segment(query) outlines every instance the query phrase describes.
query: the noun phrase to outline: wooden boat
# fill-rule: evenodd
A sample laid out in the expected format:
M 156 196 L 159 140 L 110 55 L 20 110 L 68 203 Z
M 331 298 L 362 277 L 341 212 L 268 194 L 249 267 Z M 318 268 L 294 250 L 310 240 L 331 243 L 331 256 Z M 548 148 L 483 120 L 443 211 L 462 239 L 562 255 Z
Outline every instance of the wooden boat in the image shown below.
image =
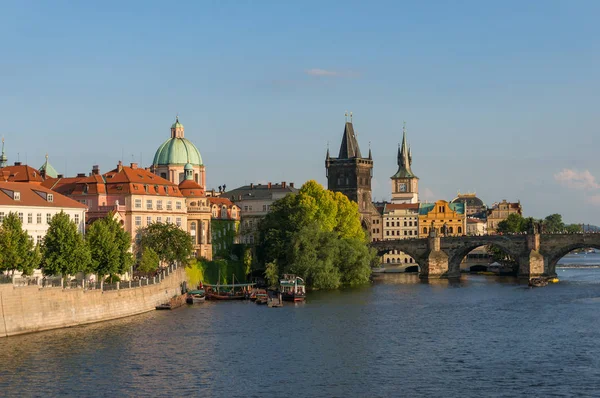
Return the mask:
M 172 308 L 171 304 L 169 303 L 163 303 L 165 304 L 161 304 L 155 307 L 156 310 L 171 310 Z
M 189 291 L 186 297 L 186 303 L 191 304 L 203 303 L 205 301 L 206 297 L 205 291 L 203 289 L 201 290 L 195 290 Z
M 548 281 L 544 278 L 540 277 L 536 278 L 531 278 L 529 281 L 529 286 L 532 287 L 543 287 L 548 285 Z
M 220 301 L 229 300 L 242 300 L 248 298 L 249 294 L 247 292 L 248 288 L 252 287 L 256 284 L 252 283 L 235 284 L 235 276 L 233 276 L 232 284 L 216 284 L 218 285 L 205 284 L 208 288 L 206 292 L 206 300 L 216 300 Z M 220 279 L 220 273 L 219 275 L 219 281 Z
M 306 293 L 305 284 L 303 279 L 294 275 L 285 274 L 280 282 L 280 289 L 283 301 L 301 302 L 305 300 Z

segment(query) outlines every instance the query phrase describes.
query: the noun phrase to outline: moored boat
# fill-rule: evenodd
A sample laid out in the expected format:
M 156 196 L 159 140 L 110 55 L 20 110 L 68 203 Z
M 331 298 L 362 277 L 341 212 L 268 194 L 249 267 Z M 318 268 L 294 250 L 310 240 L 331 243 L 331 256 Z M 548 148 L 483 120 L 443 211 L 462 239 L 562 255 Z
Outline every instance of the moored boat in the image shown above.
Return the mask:
M 191 304 L 203 303 L 205 301 L 206 297 L 205 291 L 203 289 L 199 290 L 193 290 L 188 292 L 186 299 L 186 303 Z
M 280 282 L 280 289 L 283 301 L 301 302 L 305 300 L 306 294 L 305 283 L 303 279 L 294 275 L 290 275 L 286 274 Z
M 532 287 L 543 287 L 548 285 L 548 281 L 545 278 L 539 277 L 535 278 L 531 278 L 529 281 L 529 286 Z
M 218 284 L 214 285 L 210 284 L 204 284 L 207 286 L 206 297 L 207 300 L 218 300 L 222 301 L 229 300 L 240 300 L 247 299 L 249 296 L 248 290 L 256 284 L 252 283 L 235 283 L 235 276 L 233 276 L 232 284 Z M 219 280 L 220 278 L 220 272 L 219 274 Z

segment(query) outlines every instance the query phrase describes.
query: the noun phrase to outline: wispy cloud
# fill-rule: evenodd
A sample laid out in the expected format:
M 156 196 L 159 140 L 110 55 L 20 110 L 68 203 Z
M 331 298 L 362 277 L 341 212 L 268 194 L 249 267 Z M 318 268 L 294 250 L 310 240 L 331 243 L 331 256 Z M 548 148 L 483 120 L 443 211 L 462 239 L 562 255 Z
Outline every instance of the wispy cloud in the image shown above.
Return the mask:
M 342 77 L 349 78 L 358 77 L 359 73 L 352 71 L 342 71 L 330 70 L 319 68 L 313 68 L 305 70 L 305 74 L 314 77 Z
M 579 171 L 575 169 L 563 169 L 562 171 L 554 175 L 554 179 L 559 183 L 570 188 L 581 190 L 594 190 L 600 188 L 600 184 L 596 180 L 596 178 L 588 171 L 590 170 Z

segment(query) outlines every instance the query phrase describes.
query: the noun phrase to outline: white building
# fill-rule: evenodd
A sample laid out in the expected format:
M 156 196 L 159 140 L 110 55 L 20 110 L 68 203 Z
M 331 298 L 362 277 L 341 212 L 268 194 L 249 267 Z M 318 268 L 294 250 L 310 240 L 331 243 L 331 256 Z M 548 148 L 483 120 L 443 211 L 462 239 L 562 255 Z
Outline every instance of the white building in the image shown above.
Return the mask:
M 41 243 L 48 229 L 50 221 L 54 215 L 64 211 L 77 226 L 80 233 L 85 233 L 85 217 L 87 206 L 42 186 L 35 182 L 0 182 L 0 223 L 10 213 L 16 213 L 22 222 L 23 228 L 33 239 L 36 244 Z
M 382 222 L 383 240 L 413 239 L 418 237 L 419 203 L 386 203 L 382 215 Z M 408 255 L 400 251 L 393 251 L 384 255 L 382 260 L 384 264 L 399 265 L 416 265 L 414 259 Z

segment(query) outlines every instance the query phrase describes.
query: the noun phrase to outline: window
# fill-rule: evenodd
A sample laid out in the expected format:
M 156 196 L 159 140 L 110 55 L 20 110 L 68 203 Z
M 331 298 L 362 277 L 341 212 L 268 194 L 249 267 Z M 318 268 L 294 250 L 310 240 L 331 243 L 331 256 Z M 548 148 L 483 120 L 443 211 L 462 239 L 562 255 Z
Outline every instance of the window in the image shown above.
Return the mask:
M 36 242 L 38 244 L 42 244 L 43 238 L 41 235 L 37 235 Z
M 53 194 L 47 194 L 47 201 L 49 202 L 53 202 Z
M 266 213 L 267 209 L 267 205 L 263 205 L 263 211 L 265 211 Z
M 405 220 L 404 222 L 404 227 L 408 226 L 407 225 L 407 223 Z
M 235 218 L 236 218 L 237 214 L 236 213 L 236 208 L 234 208 L 236 207 L 232 208 L 232 217 Z
M 135 219 L 135 226 L 140 227 L 142 223 L 141 218 L 141 216 L 136 216 Z
M 212 216 L 215 218 L 219 217 L 218 216 L 218 213 L 216 207 L 213 208 Z
M 172 221 L 171 217 L 166 217 L 166 223 L 169 224 L 172 222 Z
M 157 217 L 156 220 L 157 223 L 162 223 L 162 217 Z
M 149 225 L 152 223 L 152 218 L 151 216 L 147 216 L 146 219 L 146 224 Z
M 151 201 L 150 199 L 146 201 L 146 208 L 150 210 L 153 208 L 152 199 Z
M 177 210 L 181 210 L 182 209 L 182 205 L 180 201 L 177 201 L 176 204 L 176 208 Z
M 167 201 L 167 205 L 166 206 L 167 210 L 172 210 L 172 201 L 168 200 L 170 201 Z
M 244 211 L 248 211 L 248 207 L 246 204 L 244 207 Z
M 141 209 L 142 207 L 142 200 L 140 199 L 135 199 L 135 203 L 134 207 L 137 209 Z
M 183 226 L 182 225 L 182 219 L 178 217 L 177 219 L 176 217 L 176 225 L 179 227 Z
M 386 227 L 389 227 L 390 226 L 388 221 L 386 221 Z
M 221 218 L 226 219 L 227 217 L 227 207 L 224 205 L 223 204 L 221 211 Z
M 427 233 L 427 229 L 425 226 L 423 229 L 423 234 L 426 234 Z
M 462 227 L 459 226 L 458 229 L 458 233 L 461 234 L 462 234 Z
M 389 236 L 389 232 L 391 231 L 386 231 L 386 236 Z
M 28 213 L 28 215 L 27 220 L 28 224 L 32 224 L 33 222 L 33 215 L 32 213 Z
M 449 227 L 448 231 L 451 235 L 453 232 L 453 227 Z
M 413 226 L 413 222 L 411 221 L 409 221 L 409 226 L 413 227 L 411 226 Z
M 23 213 L 21 212 L 19 212 L 18 215 L 21 222 L 22 224 L 23 222 Z
M 253 211 L 252 206 L 249 206 L 248 210 L 251 212 Z
M 37 218 L 36 220 L 37 224 L 41 224 L 42 222 L 42 215 L 41 213 L 37 213 Z
M 157 200 L 156 205 L 157 210 L 162 210 L 163 206 L 162 205 L 162 200 Z
M 46 216 L 46 223 L 50 224 L 49 223 L 51 222 L 52 216 L 51 214 L 47 213 Z
M 79 214 L 75 214 L 74 217 L 74 221 L 76 225 L 79 225 L 80 221 L 80 219 Z
M 405 236 L 408 235 L 408 231 L 405 230 L 404 233 Z
M 13 198 L 15 201 L 20 200 L 20 192 L 15 191 L 13 195 Z

